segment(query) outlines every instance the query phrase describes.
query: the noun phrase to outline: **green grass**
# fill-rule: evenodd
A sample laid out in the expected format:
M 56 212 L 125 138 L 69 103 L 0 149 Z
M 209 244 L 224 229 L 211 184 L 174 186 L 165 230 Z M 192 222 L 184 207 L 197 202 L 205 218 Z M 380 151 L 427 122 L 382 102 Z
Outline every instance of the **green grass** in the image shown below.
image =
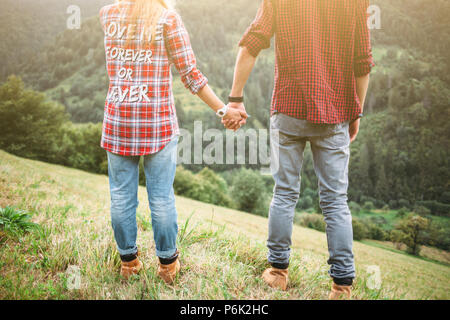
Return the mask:
M 326 237 L 323 233 L 295 226 L 293 233 L 293 256 L 290 268 L 290 283 L 287 293 L 268 288 L 261 279 L 260 274 L 267 267 L 265 241 L 267 234 L 267 219 L 232 210 L 177 197 L 180 231 L 179 246 L 183 268 L 182 272 L 174 286 L 168 286 L 156 277 L 157 263 L 145 190 L 140 188 L 138 215 L 139 236 L 138 242 L 145 268 L 144 272 L 127 282 L 123 281 L 118 274 L 120 263 L 110 226 L 108 181 L 107 177 L 15 157 L 0 151 L 0 207 L 15 207 L 30 213 L 34 222 L 41 227 L 22 234 L 18 239 L 8 238 L 0 246 L 0 299 L 326 299 L 331 283 L 328 274 Z M 357 277 L 354 290 L 354 299 L 449 299 L 450 285 L 450 267 L 355 241 L 354 249 L 357 268 Z M 382 286 L 379 290 L 369 290 L 365 284 L 368 279 L 367 266 L 377 265 L 381 268 Z M 71 284 L 73 274 L 66 272 L 75 268 L 80 272 L 80 288 L 73 290 Z
M 38 227 L 39 226 L 31 221 L 31 216 L 30 214 L 14 208 L 10 207 L 5 208 L 0 208 L 0 241 L 2 241 L 9 237 L 17 238 L 26 233 Z

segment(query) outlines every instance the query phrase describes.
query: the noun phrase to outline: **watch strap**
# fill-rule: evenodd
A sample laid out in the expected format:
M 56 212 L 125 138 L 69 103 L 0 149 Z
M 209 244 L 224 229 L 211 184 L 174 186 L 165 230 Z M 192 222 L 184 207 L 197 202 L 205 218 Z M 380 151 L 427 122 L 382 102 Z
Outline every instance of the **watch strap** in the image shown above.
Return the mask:
M 243 96 L 241 97 L 231 97 L 231 95 L 228 99 L 229 102 L 232 103 L 242 103 L 244 102 L 244 98 Z
M 357 118 L 351 121 L 350 123 L 353 123 L 358 120 L 364 117 L 364 114 L 362 113 L 360 113 Z
M 217 111 L 216 115 L 221 118 L 223 118 L 226 114 L 228 110 L 228 106 L 226 105 L 224 105 L 224 107 Z

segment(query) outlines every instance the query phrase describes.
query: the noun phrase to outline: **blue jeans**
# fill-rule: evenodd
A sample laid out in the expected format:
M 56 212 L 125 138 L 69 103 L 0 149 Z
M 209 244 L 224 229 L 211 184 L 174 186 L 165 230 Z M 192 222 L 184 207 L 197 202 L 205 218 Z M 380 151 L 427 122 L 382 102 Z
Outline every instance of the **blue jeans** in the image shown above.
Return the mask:
M 156 253 L 159 258 L 166 259 L 173 257 L 177 250 L 176 241 L 178 232 L 177 215 L 173 186 L 176 170 L 177 151 L 178 137 L 175 137 L 163 150 L 155 154 L 144 156 L 144 168 L 153 229 Z M 120 256 L 133 254 L 137 252 L 136 240 L 137 234 L 136 210 L 138 206 L 139 165 L 140 157 L 130 157 L 113 154 L 108 152 L 108 165 L 111 199 L 111 213 L 112 227 Z
M 350 154 L 350 145 L 349 124 L 345 123 L 334 125 L 320 125 L 289 117 L 283 114 L 275 114 L 271 120 L 271 141 L 272 157 L 271 164 L 273 176 L 275 181 L 274 196 L 270 207 L 269 220 L 268 259 L 270 264 L 285 265 L 289 264 L 291 240 L 295 210 L 299 198 L 300 188 L 300 176 L 302 168 L 304 150 L 309 140 L 312 151 L 315 171 L 319 182 L 320 204 L 325 220 L 329 254 L 330 275 L 334 278 L 355 278 L 354 258 L 352 250 L 353 239 L 352 218 L 347 202 L 348 176 L 348 169 Z

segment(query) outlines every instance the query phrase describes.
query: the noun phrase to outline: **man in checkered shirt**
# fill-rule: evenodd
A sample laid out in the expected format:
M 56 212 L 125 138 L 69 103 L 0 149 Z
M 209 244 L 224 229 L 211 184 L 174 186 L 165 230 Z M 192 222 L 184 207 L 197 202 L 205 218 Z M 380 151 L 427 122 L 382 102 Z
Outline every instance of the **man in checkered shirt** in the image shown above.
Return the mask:
M 353 237 L 351 213 L 347 204 L 349 145 L 355 140 L 358 133 L 369 82 L 369 76 L 373 63 L 367 19 L 368 0 L 263 0 L 256 18 L 241 40 L 229 106 L 244 111 L 243 90 L 260 51 L 270 47 L 272 37 L 276 36 L 275 47 L 276 54 L 275 83 L 271 112 L 271 132 L 272 170 L 275 182 L 274 194 L 269 213 L 268 261 L 272 266 L 263 273 L 264 281 L 272 287 L 287 290 L 293 221 L 300 191 L 300 176 L 306 142 L 310 143 L 313 155 L 315 171 L 319 181 L 320 203 L 325 219 L 329 253 L 330 276 L 334 279 L 329 299 L 350 298 L 355 271 L 352 243 Z M 222 121 L 227 128 L 236 129 L 245 122 Z

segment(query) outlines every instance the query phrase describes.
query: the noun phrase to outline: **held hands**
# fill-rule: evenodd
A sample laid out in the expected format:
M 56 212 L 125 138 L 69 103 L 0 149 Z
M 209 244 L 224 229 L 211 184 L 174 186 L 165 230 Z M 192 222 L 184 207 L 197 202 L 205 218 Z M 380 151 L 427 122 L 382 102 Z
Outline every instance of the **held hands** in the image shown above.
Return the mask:
M 236 131 L 246 124 L 246 122 L 249 116 L 246 112 L 245 107 L 243 103 L 229 103 L 228 106 L 228 111 L 227 113 L 222 120 L 222 124 L 226 127 L 224 128 L 231 130 Z

